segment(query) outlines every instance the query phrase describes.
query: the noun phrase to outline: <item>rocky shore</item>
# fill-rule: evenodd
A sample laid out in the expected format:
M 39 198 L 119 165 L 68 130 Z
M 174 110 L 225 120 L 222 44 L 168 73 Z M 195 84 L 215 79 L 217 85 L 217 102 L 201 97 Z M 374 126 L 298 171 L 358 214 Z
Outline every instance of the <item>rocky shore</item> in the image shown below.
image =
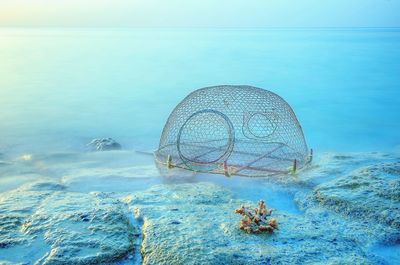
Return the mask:
M 238 190 L 232 185 L 228 185 L 201 176 L 182 179 L 170 179 L 156 178 L 155 173 L 142 165 L 130 166 L 132 154 L 120 151 L 113 151 L 106 154 L 76 154 L 34 157 L 29 161 L 5 160 L 0 166 L 0 180 L 7 181 L 6 175 L 20 176 L 27 182 L 0 193 L 0 264 L 245 264 L 396 264 L 398 256 L 394 255 L 389 259 L 381 249 L 391 247 L 397 250 L 400 243 L 400 161 L 398 156 L 374 153 L 362 154 L 322 154 L 314 163 L 312 167 L 299 173 L 291 180 L 280 177 L 260 180 L 240 179 L 247 185 Z M 248 234 L 238 228 L 240 217 L 234 210 L 243 204 L 255 204 L 247 198 L 252 192 L 270 208 L 270 201 L 275 207 L 273 214 L 280 227 L 271 234 Z M 280 189 L 292 196 L 298 212 L 291 211 L 283 204 L 276 203 L 280 198 L 267 197 L 268 190 Z M 134 173 L 151 172 L 146 176 L 130 176 Z M 118 162 L 109 160 L 110 156 L 120 158 Z M 130 188 L 135 183 L 141 187 Z M 232 177 L 231 182 L 239 181 Z

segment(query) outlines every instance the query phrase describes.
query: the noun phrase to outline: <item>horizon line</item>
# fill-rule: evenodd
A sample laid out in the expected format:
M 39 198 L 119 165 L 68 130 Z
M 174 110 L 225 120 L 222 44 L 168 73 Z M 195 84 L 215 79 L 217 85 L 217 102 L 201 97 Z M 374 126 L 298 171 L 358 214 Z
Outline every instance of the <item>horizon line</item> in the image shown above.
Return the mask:
M 246 26 L 49 26 L 1 26 L 0 24 L 0 29 L 56 29 L 60 28 L 71 29 L 400 29 L 400 26 L 256 26 L 252 27 Z

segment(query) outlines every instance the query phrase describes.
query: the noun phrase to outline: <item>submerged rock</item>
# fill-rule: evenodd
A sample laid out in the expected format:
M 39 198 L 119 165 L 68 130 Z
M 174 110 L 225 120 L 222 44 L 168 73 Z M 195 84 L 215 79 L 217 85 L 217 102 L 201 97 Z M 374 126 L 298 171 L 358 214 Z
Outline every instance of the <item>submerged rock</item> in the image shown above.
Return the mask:
M 121 145 L 113 139 L 111 138 L 101 138 L 97 139 L 93 139 L 90 143 L 86 144 L 94 150 L 100 151 L 119 150 L 121 149 Z
M 303 215 L 293 215 L 277 210 L 274 215 L 279 221 L 279 229 L 270 235 L 250 235 L 242 232 L 237 226 L 237 217 L 234 212 L 237 205 L 247 202 L 235 199 L 230 191 L 217 185 L 209 183 L 197 183 L 195 184 L 161 185 L 155 186 L 144 192 L 128 196 L 122 199 L 142 222 L 143 241 L 142 248 L 143 264 L 305 264 L 322 262 L 326 264 L 373 264 L 377 262 L 377 258 L 366 252 L 354 241 L 330 226 Z M 170 224 L 178 221 L 179 225 Z M 172 212 L 171 209 L 180 209 Z
M 116 200 L 100 194 L 89 194 L 66 192 L 64 186 L 55 182 L 41 182 L 23 186 L 18 189 L 2 194 L 0 201 L 0 263 L 5 262 L 31 264 L 35 263 L 42 264 L 89 264 L 108 263 L 126 256 L 132 249 L 133 229 L 121 204 Z
M 400 230 L 400 163 L 384 163 L 360 169 L 347 175 L 319 185 L 314 189 L 313 198 L 322 205 L 344 215 L 370 221 L 387 225 Z

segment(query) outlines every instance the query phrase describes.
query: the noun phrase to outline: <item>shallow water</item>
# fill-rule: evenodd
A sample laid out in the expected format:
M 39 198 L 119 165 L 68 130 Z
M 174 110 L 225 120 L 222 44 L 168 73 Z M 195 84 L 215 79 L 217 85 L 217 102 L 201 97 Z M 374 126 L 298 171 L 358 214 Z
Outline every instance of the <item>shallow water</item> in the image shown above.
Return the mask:
M 0 29 L 0 197 L 25 183 L 49 179 L 58 181 L 67 187 L 65 192 L 89 193 L 93 191 L 111 193 L 115 198 L 149 189 L 155 185 L 166 184 L 211 182 L 227 188 L 235 199 L 255 203 L 260 199 L 265 199 L 269 207 L 298 217 L 311 216 L 315 213 L 301 209 L 298 197 L 302 193 L 311 193 L 316 186 L 350 174 L 355 170 L 374 164 L 398 162 L 400 119 L 400 29 L 289 29 L 283 30 L 159 29 Z M 154 150 L 167 117 L 175 105 L 194 89 L 218 84 L 246 84 L 268 89 L 282 96 L 293 108 L 303 128 L 309 146 L 317 150 L 312 168 L 286 179 L 240 178 L 201 174 L 181 174 L 176 177 L 161 177 L 151 156 L 137 153 L 133 150 Z M 384 243 L 374 239 L 360 246 L 390 264 L 400 263 L 398 242 Z M 122 144 L 124 150 L 107 152 L 88 152 L 86 144 L 95 137 L 112 137 Z M 136 251 L 117 264 L 129 264 L 141 254 Z M 18 248 L 0 252 L 0 258 L 11 258 Z M 357 220 L 337 215 L 338 219 L 357 224 Z M 386 181 L 397 181 L 400 175 L 392 175 Z M 326 215 L 336 217 L 336 212 L 326 209 Z M 49 247 L 41 242 L 36 248 Z M 130 216 L 132 224 L 137 221 Z

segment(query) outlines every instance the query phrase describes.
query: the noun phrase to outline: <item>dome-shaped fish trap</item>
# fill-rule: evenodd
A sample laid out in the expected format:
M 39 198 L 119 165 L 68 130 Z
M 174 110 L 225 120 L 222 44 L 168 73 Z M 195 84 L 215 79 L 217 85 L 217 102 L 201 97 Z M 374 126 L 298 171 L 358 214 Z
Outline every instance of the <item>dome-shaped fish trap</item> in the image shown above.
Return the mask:
M 158 150 L 155 152 L 156 162 L 161 166 L 169 168 L 177 167 L 197 172 L 203 172 L 229 175 L 256 176 L 264 176 L 275 174 L 288 173 L 304 166 L 309 160 L 308 150 L 301 127 L 291 107 L 279 96 L 269 91 L 249 86 L 232 86 L 226 85 L 202 88 L 193 92 L 177 105 L 168 118 L 162 133 Z

